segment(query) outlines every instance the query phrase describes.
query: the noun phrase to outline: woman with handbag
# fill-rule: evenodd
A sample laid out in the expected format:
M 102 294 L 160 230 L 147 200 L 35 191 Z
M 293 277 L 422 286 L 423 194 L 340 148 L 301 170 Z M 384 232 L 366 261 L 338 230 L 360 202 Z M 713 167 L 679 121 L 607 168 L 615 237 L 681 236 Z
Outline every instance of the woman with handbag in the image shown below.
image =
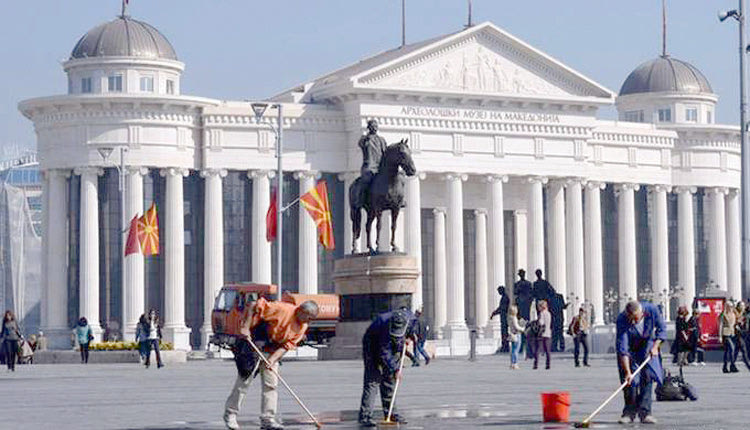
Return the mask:
M 677 364 L 680 366 L 684 366 L 688 365 L 688 353 L 693 349 L 690 341 L 691 337 L 691 328 L 688 321 L 689 313 L 687 306 L 681 305 L 678 309 L 678 316 L 676 320 L 676 342 Z
M 0 336 L 3 340 L 3 345 L 5 352 L 5 361 L 9 372 L 11 371 L 15 371 L 15 364 L 17 360 L 17 355 L 19 347 L 19 341 L 23 339 L 12 311 L 10 310 L 6 310 L 3 320 L 2 329 Z
M 518 307 L 515 305 L 511 305 L 508 310 L 508 323 L 510 343 L 510 368 L 514 370 L 519 369 L 518 360 L 518 355 L 521 345 L 521 336 L 524 331 L 526 323 L 522 318 L 519 321 L 518 314 Z
M 81 317 L 78 321 L 75 331 L 76 339 L 79 345 L 81 357 L 81 364 L 88 364 L 89 353 L 89 349 L 90 343 L 94 338 L 91 327 L 89 326 L 85 317 Z

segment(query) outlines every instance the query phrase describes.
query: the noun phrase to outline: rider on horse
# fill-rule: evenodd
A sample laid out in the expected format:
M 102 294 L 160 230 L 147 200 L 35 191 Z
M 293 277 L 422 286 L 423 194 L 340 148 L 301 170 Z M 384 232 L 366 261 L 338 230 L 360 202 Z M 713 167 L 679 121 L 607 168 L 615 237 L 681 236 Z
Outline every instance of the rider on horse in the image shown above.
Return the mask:
M 361 168 L 361 180 L 364 186 L 363 189 L 368 189 L 373 178 L 378 172 L 381 159 L 387 148 L 387 144 L 385 140 L 377 134 L 378 128 L 378 123 L 374 118 L 367 122 L 368 133 L 360 138 L 358 145 L 361 148 L 363 156 L 363 162 Z

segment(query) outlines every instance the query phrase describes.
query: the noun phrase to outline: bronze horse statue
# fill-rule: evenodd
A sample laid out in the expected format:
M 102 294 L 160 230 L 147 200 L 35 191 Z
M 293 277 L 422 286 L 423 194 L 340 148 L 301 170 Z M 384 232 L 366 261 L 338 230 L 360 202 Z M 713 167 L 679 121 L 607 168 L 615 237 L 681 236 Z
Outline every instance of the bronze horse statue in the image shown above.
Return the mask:
M 353 226 L 353 241 L 352 245 L 353 253 L 358 251 L 357 242 L 361 233 L 361 210 L 365 209 L 367 213 L 366 229 L 367 235 L 367 247 L 370 253 L 374 253 L 378 246 L 382 211 L 391 210 L 391 251 L 396 252 L 395 238 L 396 222 L 401 208 L 406 206 L 404 201 L 405 189 L 405 176 L 412 176 L 416 174 L 416 170 L 408 143 L 408 139 L 403 139 L 397 143 L 388 146 L 380 161 L 378 172 L 373 178 L 368 189 L 364 185 L 361 178 L 357 178 L 349 188 L 350 206 L 350 215 Z M 371 245 L 370 235 L 371 225 L 377 219 L 376 234 L 376 245 L 375 250 Z

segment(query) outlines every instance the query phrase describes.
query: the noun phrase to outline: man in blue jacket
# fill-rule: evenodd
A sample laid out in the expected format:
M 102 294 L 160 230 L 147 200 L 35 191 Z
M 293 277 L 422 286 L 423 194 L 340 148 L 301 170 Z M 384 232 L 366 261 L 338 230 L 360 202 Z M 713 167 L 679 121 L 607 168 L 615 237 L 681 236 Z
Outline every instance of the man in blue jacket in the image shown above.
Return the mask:
M 376 423 L 372 420 L 372 411 L 375 398 L 375 393 L 379 386 L 381 399 L 384 415 L 388 413 L 391 403 L 396 382 L 401 378 L 399 368 L 401 352 L 409 330 L 413 325 L 414 316 L 406 308 L 381 314 L 371 323 L 363 337 L 364 383 L 358 420 L 363 427 L 375 427 Z M 397 415 L 395 409 L 390 421 L 405 423 L 405 420 Z
M 629 381 L 628 385 L 624 390 L 625 405 L 619 423 L 633 422 L 637 414 L 643 424 L 655 424 L 656 420 L 651 413 L 653 381 L 662 382 L 663 372 L 659 358 L 659 347 L 666 339 L 666 326 L 661 314 L 656 306 L 651 303 L 632 301 L 626 305 L 625 310 L 618 315 L 616 327 L 616 349 L 618 357 L 619 371 L 621 382 Z M 637 376 L 633 374 L 636 368 L 646 360 L 650 362 Z

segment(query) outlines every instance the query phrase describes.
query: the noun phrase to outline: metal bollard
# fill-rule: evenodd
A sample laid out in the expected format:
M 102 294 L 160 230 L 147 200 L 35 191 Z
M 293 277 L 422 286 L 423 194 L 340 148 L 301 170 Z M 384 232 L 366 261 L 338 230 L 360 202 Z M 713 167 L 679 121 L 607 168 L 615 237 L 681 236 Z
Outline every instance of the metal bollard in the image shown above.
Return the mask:
M 469 361 L 476 361 L 476 342 L 478 333 L 476 328 L 472 328 L 470 331 L 470 344 Z

